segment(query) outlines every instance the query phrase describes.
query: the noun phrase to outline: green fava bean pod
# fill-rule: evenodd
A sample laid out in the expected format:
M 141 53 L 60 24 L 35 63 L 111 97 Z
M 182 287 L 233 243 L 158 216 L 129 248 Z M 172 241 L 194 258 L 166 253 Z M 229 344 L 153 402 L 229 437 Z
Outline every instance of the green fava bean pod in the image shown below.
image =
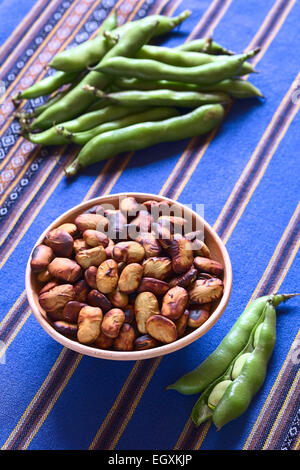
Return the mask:
M 219 44 L 213 41 L 212 38 L 200 38 L 181 45 L 176 47 L 176 49 L 186 51 L 204 52 L 210 54 L 221 54 L 230 55 L 234 54 L 233 52 L 225 48 Z
M 66 143 L 71 141 L 72 142 L 79 145 L 84 145 L 92 139 L 97 136 L 101 134 L 106 132 L 115 130 L 134 125 L 141 122 L 154 121 L 158 121 L 169 118 L 180 114 L 175 108 L 162 107 L 154 108 L 143 111 L 141 107 L 140 112 L 128 115 L 120 119 L 109 122 L 104 123 L 89 130 L 82 132 L 72 133 L 64 129 L 60 132 L 65 138 Z
M 93 95 L 86 93 L 82 88 L 87 85 L 102 89 L 108 86 L 111 81 L 110 77 L 101 73 L 91 71 L 82 79 L 80 83 L 60 100 L 35 119 L 31 125 L 31 129 L 47 129 L 55 123 L 59 123 L 70 120 L 84 112 L 96 99 Z M 110 57 L 122 55 L 130 56 L 135 54 L 140 47 L 150 40 L 158 26 L 157 20 L 149 19 L 152 17 L 147 17 L 144 22 L 136 23 L 135 27 L 131 26 L 123 37 L 120 37 L 116 44 L 105 56 Z M 134 23 L 130 23 L 132 26 Z
M 157 61 L 144 59 L 132 59 L 124 57 L 105 57 L 101 63 L 93 69 L 109 74 L 113 75 L 134 77 L 146 80 L 159 80 L 163 79 L 167 80 L 199 84 L 213 84 L 225 79 L 234 77 L 241 74 L 242 67 L 244 62 L 255 55 L 259 51 L 257 49 L 248 53 L 229 57 L 225 59 L 210 63 L 193 67 L 179 67 L 162 63 Z
M 97 63 L 108 51 L 114 45 L 103 36 L 103 31 L 111 31 L 117 28 L 117 13 L 115 12 L 107 18 L 103 23 L 100 28 L 97 35 L 94 39 L 88 40 L 77 46 L 66 50 L 56 55 L 49 64 L 50 67 L 67 72 L 81 71 L 86 69 L 89 65 Z
M 243 349 L 247 343 L 251 333 L 261 315 L 270 296 L 264 296 L 253 300 L 241 315 L 228 333 L 213 353 L 208 356 L 197 368 L 186 374 L 179 379 L 173 384 L 166 388 L 172 389 L 184 394 L 194 394 L 202 392 L 210 384 L 224 373 L 231 363 Z M 272 297 L 274 307 L 278 306 L 281 302 L 285 301 L 293 297 L 298 294 L 274 294 Z
M 104 36 L 102 31 L 110 31 L 114 30 L 115 37 L 121 37 L 134 28 L 138 28 L 150 19 L 151 21 L 160 23 L 155 34 L 156 35 L 166 34 L 190 16 L 190 11 L 185 11 L 173 18 L 166 17 L 162 15 L 153 15 L 133 22 L 129 22 L 117 28 L 117 18 L 115 13 L 104 22 L 97 36 L 93 39 L 87 41 L 80 45 L 56 55 L 49 65 L 59 70 L 70 71 L 78 70 L 79 71 L 87 69 L 90 66 L 98 63 L 113 46 L 113 41 L 106 40 L 110 35 Z
M 73 133 L 86 131 L 102 124 L 108 122 L 121 118 L 128 115 L 134 111 L 134 108 L 114 105 L 116 106 L 108 106 L 82 115 L 70 121 L 67 121 L 57 126 L 54 126 L 44 131 L 37 133 L 30 133 L 26 135 L 26 138 L 36 145 L 62 145 L 70 142 L 70 138 L 66 137 L 71 133 Z M 62 130 L 68 131 L 65 134 Z M 136 110 L 141 111 L 140 107 Z
M 207 133 L 217 126 L 224 116 L 224 109 L 220 104 L 213 105 L 205 105 L 195 109 L 191 113 L 157 122 L 147 122 L 138 124 L 114 131 L 108 132 L 101 134 L 90 141 L 85 145 L 75 160 L 65 171 L 67 176 L 72 176 L 76 174 L 80 168 L 114 156 L 125 151 L 139 150 L 158 143 L 174 141 Z
M 32 99 L 40 96 L 44 96 L 52 93 L 57 90 L 62 86 L 70 83 L 77 78 L 78 74 L 77 72 L 73 72 L 69 73 L 59 71 L 51 75 L 36 83 L 27 89 L 22 92 L 18 93 L 14 98 L 14 100 L 28 99 Z
M 228 104 L 231 100 L 225 93 L 219 92 L 204 93 L 196 92 L 177 92 L 169 90 L 165 90 L 139 91 L 140 90 L 118 92 L 107 94 L 103 93 L 101 90 L 97 90 L 91 87 L 86 87 L 85 90 L 104 100 L 110 101 L 122 106 L 163 106 L 168 106 L 189 107 L 194 108 L 206 104 L 211 104 L 215 103 Z
M 224 394 L 215 409 L 212 418 L 215 425 L 219 429 L 229 422 L 240 416 L 246 411 L 250 404 L 253 397 L 258 391 L 264 383 L 267 371 L 267 365 L 275 345 L 276 337 L 276 310 L 272 303 L 272 299 L 269 299 L 265 307 L 264 319 L 259 336 L 257 345 L 246 361 L 239 375 L 226 390 Z

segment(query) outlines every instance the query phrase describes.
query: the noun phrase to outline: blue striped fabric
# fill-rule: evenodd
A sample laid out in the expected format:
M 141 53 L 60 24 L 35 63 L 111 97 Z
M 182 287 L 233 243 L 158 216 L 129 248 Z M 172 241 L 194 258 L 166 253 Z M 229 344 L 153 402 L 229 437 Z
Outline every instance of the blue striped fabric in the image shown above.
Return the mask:
M 25 65 L 37 48 L 37 59 L 56 32 L 63 31 L 68 18 L 74 18 L 73 37 L 62 39 L 61 48 L 69 38 L 74 45 L 89 36 L 115 6 L 125 19 L 161 11 L 166 14 L 178 13 L 189 7 L 193 14 L 175 34 L 165 38 L 164 43 L 172 47 L 186 40 L 191 32 L 194 37 L 213 34 L 215 40 L 238 52 L 254 46 L 262 47 L 255 67 L 261 72 L 249 77 L 262 91 L 266 99 L 235 102 L 216 134 L 193 140 L 193 147 L 188 140 L 172 144 L 163 144 L 90 167 L 71 183 L 63 177 L 63 165 L 74 156 L 75 148 L 46 149 L 46 156 L 37 149 L 35 159 L 28 151 L 20 165 L 17 156 L 25 144 L 16 134 L 16 122 L 10 119 L 9 95 L 3 102 L 1 113 L 7 113 L 0 139 L 1 219 L 0 244 L 0 340 L 6 349 L 0 358 L 0 448 L 10 449 L 296 449 L 299 445 L 299 417 L 297 406 L 299 353 L 299 300 L 293 299 L 278 309 L 277 341 L 265 384 L 244 415 L 217 433 L 212 424 L 195 429 L 188 419 L 196 397 L 165 390 L 165 386 L 196 366 L 216 347 L 252 297 L 277 290 L 288 293 L 299 291 L 299 257 L 297 253 L 300 229 L 299 180 L 299 90 L 300 80 L 298 60 L 300 49 L 299 30 L 300 4 L 294 0 L 267 0 L 258 3 L 254 0 L 160 0 L 44 1 L 44 15 L 29 12 L 33 2 L 24 0 L 14 23 L 9 20 L 0 32 L 5 75 L 0 76 L 9 90 L 19 85 L 21 69 L 16 66 L 22 57 Z M 41 232 L 59 215 L 85 199 L 109 192 L 135 191 L 160 193 L 187 204 L 204 203 L 206 220 L 215 227 L 226 244 L 233 265 L 233 289 L 227 309 L 221 319 L 206 335 L 188 347 L 160 359 L 120 363 L 81 356 L 64 348 L 48 337 L 31 314 L 24 291 L 25 266 L 31 249 Z M 20 12 L 26 17 L 23 37 L 14 41 L 12 30 L 21 19 Z M 7 2 L 0 2 L 0 17 L 5 10 Z M 15 0 L 10 0 L 11 8 L 20 4 Z M 24 74 L 34 73 L 32 64 Z

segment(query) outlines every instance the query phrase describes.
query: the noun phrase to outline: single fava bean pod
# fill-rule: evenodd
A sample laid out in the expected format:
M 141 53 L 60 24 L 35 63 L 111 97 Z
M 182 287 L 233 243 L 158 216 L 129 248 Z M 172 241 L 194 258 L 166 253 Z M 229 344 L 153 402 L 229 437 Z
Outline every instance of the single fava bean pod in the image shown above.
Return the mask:
M 180 378 L 173 384 L 166 388 L 172 389 L 184 394 L 194 394 L 202 392 L 210 384 L 224 373 L 230 364 L 243 349 L 247 343 L 251 333 L 261 315 L 270 296 L 264 296 L 253 300 L 244 311 L 213 353 L 208 356 L 198 367 Z M 273 304 L 276 308 L 281 302 L 288 300 L 298 294 L 274 294 L 272 297 Z

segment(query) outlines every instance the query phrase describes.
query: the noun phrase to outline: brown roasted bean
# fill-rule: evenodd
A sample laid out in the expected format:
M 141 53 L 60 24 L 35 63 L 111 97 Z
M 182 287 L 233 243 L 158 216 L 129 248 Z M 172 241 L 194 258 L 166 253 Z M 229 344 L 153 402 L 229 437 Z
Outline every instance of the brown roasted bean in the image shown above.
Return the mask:
M 72 237 L 76 237 L 78 234 L 78 230 L 76 225 L 72 223 L 65 223 L 56 228 L 58 228 L 65 231 L 71 235 Z
M 144 334 L 147 333 L 146 328 L 146 323 L 148 319 L 154 315 L 158 315 L 160 313 L 158 301 L 154 294 L 150 292 L 142 292 L 136 297 L 134 306 L 135 312 L 135 317 L 137 325 L 139 332 Z
M 93 289 L 97 289 L 96 278 L 97 273 L 98 269 L 96 266 L 90 266 L 89 268 L 85 270 L 84 274 L 85 280 L 89 286 L 90 287 Z
M 62 310 L 64 308 L 65 304 L 72 300 L 74 300 L 75 294 L 74 288 L 72 284 L 63 284 L 55 287 L 45 292 L 42 292 L 39 296 L 39 302 L 42 308 L 48 312 L 54 312 L 58 310 Z
M 161 315 L 154 315 L 147 320 L 146 327 L 147 333 L 155 339 L 160 342 L 165 343 L 169 343 L 174 342 L 177 338 L 177 333 L 176 326 L 173 321 Z
M 199 272 L 198 271 L 197 278 L 198 279 L 210 279 L 214 277 L 214 276 L 207 273 Z
M 64 307 L 63 312 L 63 319 L 68 322 L 71 323 L 77 323 L 78 317 L 80 311 L 85 305 L 84 303 L 74 300 L 76 301 L 71 301 L 67 303 Z
M 111 338 L 116 338 L 119 334 L 119 332 L 122 326 L 125 321 L 125 315 L 123 311 L 118 308 L 114 308 L 105 313 L 102 324 L 102 332 L 107 336 Z
M 109 242 L 109 238 L 103 233 L 99 231 L 95 230 L 88 229 L 83 232 L 83 238 L 88 246 L 93 247 L 101 246 L 105 248 L 108 246 Z
M 130 196 L 123 198 L 120 202 L 120 210 L 127 216 L 132 217 L 136 216 L 136 215 L 140 209 L 140 205 L 134 197 Z
M 134 343 L 134 349 L 138 351 L 151 349 L 152 348 L 159 346 L 159 342 L 155 339 L 150 336 L 151 335 L 146 334 L 141 336 L 137 337 Z
M 83 212 L 86 214 L 95 214 L 104 215 L 104 208 L 100 205 L 95 205 Z
M 47 314 L 47 318 L 51 320 L 52 322 L 59 321 L 63 321 L 63 312 L 60 308 L 60 310 L 51 311 L 47 311 L 46 314 Z
M 101 308 L 101 309 L 104 313 L 112 309 L 112 305 L 108 298 L 97 290 L 95 289 L 94 289 L 89 292 L 87 300 L 87 303 L 93 306 Z
M 55 329 L 57 331 L 63 335 L 72 339 L 75 339 L 77 335 L 78 327 L 76 323 L 70 323 L 65 321 L 59 320 L 53 322 L 53 326 Z
M 75 299 L 76 301 L 85 303 L 87 300 L 87 296 L 90 290 L 88 285 L 85 280 L 78 280 L 74 285 L 75 295 Z
M 105 259 L 106 261 L 106 252 L 103 246 L 97 246 L 97 247 L 86 249 L 88 250 L 81 250 L 77 253 L 75 258 L 77 263 L 84 269 L 88 269 L 91 266 L 99 266 Z
M 74 240 L 74 249 L 75 253 L 77 253 L 82 250 L 90 248 L 88 247 L 90 246 L 86 244 L 85 240 L 81 239 L 78 239 Z
M 181 237 L 173 240 L 171 245 L 168 250 L 169 253 L 172 259 L 172 267 L 175 273 L 180 274 L 184 273 L 190 269 L 193 263 L 193 253 L 190 241 L 183 237 Z
M 178 216 L 174 216 L 165 215 L 158 217 L 158 224 L 162 225 L 170 230 L 171 234 L 179 231 L 182 234 L 184 234 L 184 228 L 188 222 L 186 219 Z
M 172 244 L 173 236 L 169 228 L 163 225 L 164 224 L 153 223 L 152 226 L 155 236 L 162 248 L 166 250 L 170 248 Z
M 197 328 L 199 327 L 206 322 L 210 315 L 211 304 L 209 303 L 207 304 L 199 305 L 199 307 L 194 309 L 191 309 L 189 313 L 188 325 L 192 328 Z
M 147 277 L 143 277 L 138 288 L 138 293 L 147 291 L 152 293 L 158 296 L 162 296 L 163 295 L 169 290 L 169 286 L 167 282 L 158 279 Z
M 89 229 L 93 230 L 106 231 L 108 227 L 108 219 L 102 215 L 101 214 L 89 213 L 83 213 L 76 217 L 75 222 L 75 224 L 81 232 L 85 232 L 84 231 Z
M 56 256 L 65 258 L 69 258 L 72 254 L 73 250 L 74 241 L 71 235 L 66 231 L 60 228 L 56 228 L 47 233 L 45 239 L 45 243 L 52 249 Z
M 159 216 L 165 215 L 169 214 L 169 205 L 167 201 L 162 201 L 148 200 L 144 202 L 143 201 L 143 205 L 153 217 L 154 219 L 158 219 Z
M 77 338 L 80 343 L 86 344 L 90 344 L 94 342 L 98 337 L 100 333 L 100 330 L 103 317 L 102 310 L 97 307 L 85 306 L 79 311 L 78 322 L 78 327 Z
M 222 296 L 223 292 L 223 282 L 218 278 L 212 278 L 208 279 L 196 280 L 192 287 L 189 291 L 189 299 L 192 304 L 199 304 L 208 303 L 218 299 Z
M 194 264 L 197 269 L 201 272 L 203 272 L 215 275 L 215 276 L 220 277 L 223 275 L 223 268 L 222 264 L 214 260 L 204 257 L 197 256 L 194 260 Z
M 156 238 L 154 232 L 150 232 L 152 233 L 141 233 L 136 239 L 136 241 L 142 245 L 145 251 L 145 256 L 146 258 L 155 257 L 160 255 L 162 251 L 162 248 L 159 242 Z
M 177 286 L 170 289 L 165 295 L 163 299 L 162 307 L 161 311 L 162 315 L 168 318 L 173 320 L 177 320 L 183 313 L 187 305 L 188 301 L 188 294 L 186 290 L 181 287 Z
M 116 261 L 112 259 L 108 259 L 99 265 L 96 277 L 97 289 L 101 292 L 105 294 L 110 293 L 114 291 L 117 285 L 118 281 L 118 265 Z
M 145 251 L 143 247 L 138 243 L 134 241 L 126 241 L 124 242 L 120 242 L 116 244 L 113 248 L 113 257 L 117 262 L 136 263 L 142 261 L 145 255 Z
M 161 280 L 163 280 L 169 276 L 172 272 L 172 264 L 171 260 L 167 257 L 150 257 L 152 258 L 148 258 L 143 262 L 144 272 L 144 276 L 147 277 L 155 278 Z
M 129 304 L 122 309 L 124 311 L 125 317 L 125 322 L 128 323 L 132 323 L 135 319 L 134 305 Z
M 48 270 L 44 270 L 46 271 L 43 271 L 39 273 L 38 272 L 37 278 L 39 282 L 48 282 L 52 279 L 52 275 L 50 274 Z
M 119 288 L 117 287 L 114 291 L 109 294 L 108 293 L 108 297 L 113 306 L 122 309 L 128 305 L 128 296 L 125 292 L 121 292 Z
M 59 283 L 57 280 L 52 280 L 49 282 L 44 286 L 43 287 L 39 292 L 39 295 L 44 293 L 47 292 L 55 287 L 56 287 L 60 284 Z
M 136 291 L 141 281 L 143 274 L 143 268 L 140 264 L 136 263 L 129 263 L 122 271 L 118 282 L 118 286 L 121 291 L 128 294 L 132 293 Z
M 80 266 L 74 261 L 68 258 L 56 257 L 58 258 L 54 258 L 48 266 L 48 269 L 51 275 L 56 278 L 65 282 L 73 283 L 80 278 L 82 271 Z
M 128 323 L 124 323 L 121 328 L 118 336 L 114 339 L 113 346 L 115 350 L 120 351 L 132 351 L 134 347 L 135 336 L 136 337 L 134 328 L 129 324 Z
M 190 232 L 184 236 L 186 238 L 192 242 L 193 250 L 195 255 L 201 256 L 203 257 L 210 258 L 211 256 L 210 251 L 208 247 L 204 242 L 202 239 L 203 235 L 202 231 L 198 231 Z
M 131 225 L 133 225 L 137 228 L 139 232 L 146 233 L 150 232 L 152 221 L 153 223 L 153 217 L 147 211 L 143 210 L 141 210 L 138 214 L 138 216 L 131 221 Z
M 34 272 L 41 272 L 46 270 L 53 257 L 53 250 L 48 246 L 42 244 L 38 246 L 33 250 L 33 251 L 31 259 L 31 270 Z
M 189 317 L 189 313 L 190 313 L 188 309 L 185 309 L 183 313 L 175 322 L 176 327 L 177 331 L 177 337 L 179 338 L 183 336 L 186 331 L 188 324 Z
M 191 267 L 188 271 L 174 278 L 169 282 L 169 286 L 172 287 L 178 286 L 186 288 L 187 287 L 191 285 L 197 278 L 197 269 Z
M 106 216 L 109 221 L 109 237 L 114 240 L 120 240 L 127 239 L 125 224 L 126 224 L 126 219 L 122 212 L 118 210 L 115 210 L 111 211 L 107 211 Z
M 100 349 L 105 349 L 103 350 L 111 349 L 111 348 L 113 344 L 113 338 L 110 338 L 101 332 L 100 333 L 100 334 L 94 343 L 94 346 Z

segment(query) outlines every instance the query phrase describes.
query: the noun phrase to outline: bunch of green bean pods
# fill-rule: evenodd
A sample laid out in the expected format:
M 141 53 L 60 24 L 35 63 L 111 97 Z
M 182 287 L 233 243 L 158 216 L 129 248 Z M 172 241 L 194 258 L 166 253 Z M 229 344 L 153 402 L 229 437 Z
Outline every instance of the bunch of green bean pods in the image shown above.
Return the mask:
M 275 345 L 276 333 L 276 307 L 282 302 L 299 294 L 274 294 L 256 299 L 249 305 L 217 348 L 209 357 L 194 370 L 180 378 L 177 382 L 166 388 L 176 390 L 184 394 L 192 394 L 202 392 L 193 408 L 191 416 L 193 421 L 197 426 L 211 418 L 218 429 L 244 413 L 250 404 L 253 397 L 261 387 L 265 380 L 268 362 Z
M 26 99 L 48 96 L 48 100 L 30 112 L 16 112 L 23 136 L 36 145 L 62 145 L 73 143 L 83 146 L 75 162 L 66 169 L 66 176 L 72 176 L 81 168 L 124 151 L 144 148 L 157 142 L 171 141 L 187 137 L 194 137 L 208 132 L 218 125 L 224 116 L 224 108 L 235 98 L 262 97 L 260 91 L 248 81 L 239 77 L 256 71 L 248 60 L 252 58 L 258 50 L 236 55 L 210 38 L 202 38 L 171 48 L 147 44 L 152 38 L 168 33 L 190 16 L 190 11 L 184 11 L 174 18 L 161 15 L 153 15 L 118 26 L 117 16 L 115 12 L 105 20 L 94 38 L 56 55 L 48 65 L 57 71 L 14 96 L 13 100 L 16 106 Z M 189 114 L 187 108 L 195 108 Z M 101 151 L 96 149 L 101 144 Z

